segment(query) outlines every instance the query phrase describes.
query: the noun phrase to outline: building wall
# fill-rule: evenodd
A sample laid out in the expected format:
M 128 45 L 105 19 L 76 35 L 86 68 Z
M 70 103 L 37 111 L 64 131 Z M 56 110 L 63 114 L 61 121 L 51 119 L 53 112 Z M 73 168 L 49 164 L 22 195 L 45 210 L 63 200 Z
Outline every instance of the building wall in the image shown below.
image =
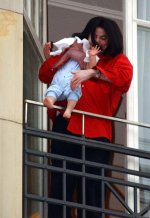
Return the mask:
M 23 96 L 22 92 L 23 88 L 23 24 L 23 0 L 6 0 L 0 2 L 0 70 L 0 102 L 1 100 L 0 107 L 0 218 L 22 218 L 22 127 L 23 107 L 22 109 Z

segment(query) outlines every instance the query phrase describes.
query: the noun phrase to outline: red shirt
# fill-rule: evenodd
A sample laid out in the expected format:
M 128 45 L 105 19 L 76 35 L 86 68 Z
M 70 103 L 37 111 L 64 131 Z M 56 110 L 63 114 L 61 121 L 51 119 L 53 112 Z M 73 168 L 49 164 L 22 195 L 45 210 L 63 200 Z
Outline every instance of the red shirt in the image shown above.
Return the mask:
M 98 114 L 109 116 L 114 116 L 119 104 L 122 94 L 128 91 L 132 78 L 132 73 L 133 69 L 131 64 L 126 56 L 122 54 L 120 54 L 115 57 L 105 56 L 101 56 L 99 61 L 95 67 L 102 72 L 109 80 L 111 82 L 107 82 L 100 79 L 91 79 L 86 81 L 82 83 L 82 96 L 79 100 L 75 108 L 81 110 Z M 109 138 L 107 139 L 112 140 L 112 121 L 96 118 L 85 116 L 85 128 L 84 132 L 85 136 L 89 138 L 104 137 Z M 70 119 L 68 122 L 68 130 L 75 134 L 82 135 L 82 115 L 77 114 L 73 112 Z M 51 71 L 48 71 L 46 75 L 51 74 Z M 47 80 L 49 84 L 50 81 Z

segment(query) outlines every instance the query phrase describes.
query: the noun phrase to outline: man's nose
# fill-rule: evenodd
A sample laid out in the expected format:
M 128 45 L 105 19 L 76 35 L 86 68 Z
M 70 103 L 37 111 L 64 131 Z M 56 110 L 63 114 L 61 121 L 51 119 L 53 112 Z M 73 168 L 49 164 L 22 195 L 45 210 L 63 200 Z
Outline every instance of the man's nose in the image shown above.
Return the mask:
M 100 40 L 98 39 L 96 39 L 96 43 L 99 44 L 100 42 Z

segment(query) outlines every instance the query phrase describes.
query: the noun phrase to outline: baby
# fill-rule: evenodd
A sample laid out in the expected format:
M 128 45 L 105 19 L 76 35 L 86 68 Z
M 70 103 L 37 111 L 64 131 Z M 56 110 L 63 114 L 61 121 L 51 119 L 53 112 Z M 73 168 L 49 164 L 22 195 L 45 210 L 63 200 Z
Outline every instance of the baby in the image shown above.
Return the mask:
M 71 80 L 73 77 L 73 72 L 82 69 L 86 69 L 94 67 L 99 59 L 97 55 L 100 51 L 100 49 L 98 46 L 92 47 L 90 49 L 90 38 L 89 40 L 85 39 L 82 40 L 77 37 L 72 37 L 74 38 L 65 38 L 53 44 L 57 49 L 58 50 L 51 52 L 48 56 L 48 52 L 45 48 L 44 54 L 46 58 L 57 55 L 61 54 L 64 50 L 68 48 L 68 49 L 65 54 L 65 58 L 69 59 L 66 63 L 62 65 L 60 69 L 57 70 L 50 85 L 45 94 L 45 98 L 43 102 L 46 107 L 51 109 L 54 105 L 57 100 L 60 101 L 66 99 L 67 99 L 67 106 L 63 115 L 64 118 L 70 118 L 72 110 L 74 109 L 78 101 L 82 94 L 81 92 L 81 88 L 80 86 L 78 87 L 74 90 L 71 89 L 70 84 Z M 90 59 L 91 56 L 95 57 L 93 63 L 93 57 L 92 59 L 92 63 L 90 63 L 91 57 Z M 50 50 L 52 46 L 50 42 Z

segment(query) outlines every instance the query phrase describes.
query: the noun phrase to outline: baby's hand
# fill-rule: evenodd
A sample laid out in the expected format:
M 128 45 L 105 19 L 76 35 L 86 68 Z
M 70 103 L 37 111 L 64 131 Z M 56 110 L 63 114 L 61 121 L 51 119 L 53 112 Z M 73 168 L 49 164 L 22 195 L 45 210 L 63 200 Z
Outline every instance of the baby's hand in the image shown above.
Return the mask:
M 100 47 L 97 45 L 94 47 L 93 45 L 88 52 L 90 56 L 94 56 L 100 53 L 101 51 Z
M 44 44 L 43 48 L 43 52 L 46 59 L 48 59 L 50 56 L 50 51 L 52 47 L 52 42 L 48 42 Z

